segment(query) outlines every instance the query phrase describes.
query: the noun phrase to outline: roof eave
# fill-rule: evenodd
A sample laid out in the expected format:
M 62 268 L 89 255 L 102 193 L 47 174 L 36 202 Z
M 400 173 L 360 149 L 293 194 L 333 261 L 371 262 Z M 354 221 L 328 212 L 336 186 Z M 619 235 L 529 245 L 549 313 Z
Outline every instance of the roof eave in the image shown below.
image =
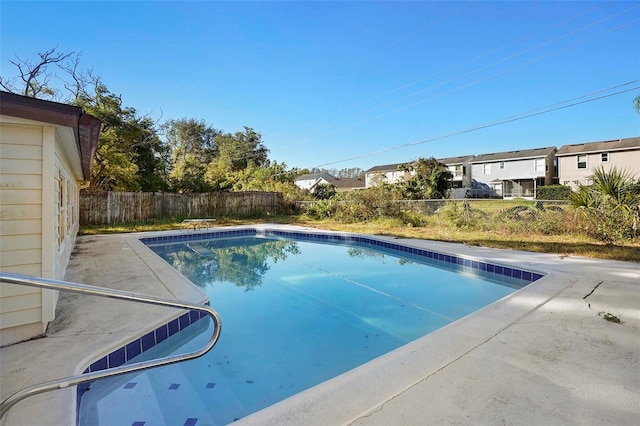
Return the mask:
M 93 158 L 97 148 L 101 124 L 100 120 L 84 112 L 80 107 L 28 97 L 7 92 L 0 92 L 0 114 L 15 117 L 72 128 L 76 137 L 76 141 L 80 155 L 84 180 L 88 181 L 91 177 Z

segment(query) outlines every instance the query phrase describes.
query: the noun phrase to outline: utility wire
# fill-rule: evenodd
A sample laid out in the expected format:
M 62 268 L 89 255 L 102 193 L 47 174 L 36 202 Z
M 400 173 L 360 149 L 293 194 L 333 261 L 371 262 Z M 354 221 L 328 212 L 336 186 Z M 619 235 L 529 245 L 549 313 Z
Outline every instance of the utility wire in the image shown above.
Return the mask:
M 411 82 L 407 83 L 365 100 L 344 108 L 341 111 L 314 119 L 307 122 L 297 127 L 304 127 L 333 116 L 337 116 L 361 106 L 401 90 L 412 86 L 423 81 L 437 76 L 444 73 L 452 71 L 462 66 L 475 61 L 491 54 L 502 50 L 510 46 L 530 38 L 538 34 L 557 28 L 582 16 L 594 10 L 602 8 L 598 5 L 570 17 L 564 20 L 535 31 L 501 46 L 482 53 L 474 57 L 447 68 L 425 76 Z M 293 131 L 285 131 L 272 136 L 290 135 Z M 607 0 L 605 3 L 611 2 L 613 0 Z M 319 130 L 318 128 L 309 131 Z
M 640 19 L 636 19 L 628 22 L 620 26 L 599 34 L 593 36 L 573 44 L 543 55 L 537 57 L 526 62 L 524 62 L 482 78 L 478 79 L 466 84 L 415 102 L 377 115 L 354 123 L 335 128 L 329 131 L 306 140 L 305 142 L 309 142 L 324 136 L 335 133 L 339 131 L 358 126 L 395 113 L 411 108 L 431 100 L 453 93 L 511 71 L 526 65 L 536 62 L 545 58 L 562 52 L 569 49 L 585 43 L 593 39 L 621 29 L 639 21 Z
M 546 46 L 619 16 L 640 7 L 639 3 L 621 11 L 598 20 L 564 34 L 543 42 L 531 47 L 470 71 L 458 76 L 412 93 L 353 115 L 350 117 L 357 117 L 401 101 L 455 81 L 467 76 L 475 74 L 479 72 Z M 348 128 L 369 122 L 377 118 L 391 114 L 414 106 L 440 96 L 457 91 L 514 69 L 531 63 L 551 55 L 568 49 L 584 43 L 594 38 L 602 36 L 625 27 L 638 20 L 634 20 L 611 30 L 603 32 L 546 55 L 543 55 L 530 61 L 517 65 L 506 70 L 478 80 L 461 87 L 409 105 L 374 117 L 373 118 L 350 125 L 340 127 L 308 139 L 306 142 L 310 142 L 328 134 L 335 133 L 336 131 Z M 333 126 L 331 124 L 327 124 L 309 131 L 312 132 Z M 415 81 L 418 82 L 430 77 L 443 73 L 439 72 Z M 294 144 L 301 145 L 300 140 Z
M 640 89 L 640 85 L 630 88 L 584 100 L 563 105 L 574 100 L 590 96 L 623 87 L 639 83 L 640 79 L 625 83 L 585 95 L 556 103 L 543 107 L 517 114 L 493 121 L 484 123 L 471 127 L 454 131 L 450 133 L 392 147 L 344 159 L 326 163 L 315 166 L 317 168 L 372 156 L 387 152 L 406 148 L 452 137 L 520 120 L 576 106 L 583 104 L 600 100 L 635 90 Z

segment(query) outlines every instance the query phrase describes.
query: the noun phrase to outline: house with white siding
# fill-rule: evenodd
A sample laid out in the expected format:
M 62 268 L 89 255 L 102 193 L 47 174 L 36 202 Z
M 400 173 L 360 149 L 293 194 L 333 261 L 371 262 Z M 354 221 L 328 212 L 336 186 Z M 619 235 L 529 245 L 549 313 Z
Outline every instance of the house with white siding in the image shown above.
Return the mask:
M 622 139 L 567 145 L 562 146 L 556 154 L 558 165 L 559 182 L 576 190 L 580 184 L 588 184 L 595 169 L 602 168 L 607 171 L 614 167 L 618 170 L 625 170 L 639 180 L 640 176 L 640 136 Z
M 315 188 L 319 185 L 328 184 L 333 177 L 333 176 L 328 173 L 324 172 L 323 173 L 305 174 L 300 176 L 295 179 L 295 184 L 302 189 L 308 190 L 313 192 Z
M 85 113 L 79 107 L 27 97 L 0 91 L 0 271 L 55 279 L 63 279 L 78 230 L 79 189 L 90 177 L 93 158 L 97 146 L 101 123 L 98 119 Z M 43 335 L 49 322 L 54 319 L 58 295 L 56 291 L 0 283 L 0 346 Z
M 302 189 L 306 189 L 313 193 L 318 185 L 329 184 L 333 185 L 337 192 L 343 192 L 352 191 L 364 188 L 365 183 L 362 179 L 352 178 L 338 178 L 326 172 L 310 174 L 302 175 L 295 179 L 295 184 Z
M 476 181 L 487 185 L 499 196 L 506 198 L 535 198 L 537 189 L 540 186 L 553 184 L 555 176 L 555 159 L 556 147 L 528 149 L 479 155 L 470 160 L 471 174 Z
M 451 188 L 467 188 L 471 186 L 472 181 L 470 161 L 475 157 L 471 154 L 466 156 L 450 157 L 437 159 L 437 161 L 447 166 L 447 167 L 453 176 L 451 180 Z
M 398 163 L 375 166 L 365 171 L 365 187 L 367 188 L 379 185 L 383 183 L 394 184 L 410 178 L 411 173 L 404 170 L 405 167 L 411 164 L 410 162 L 408 163 Z
M 376 166 L 369 169 L 365 172 L 365 187 L 371 187 L 383 183 L 395 184 L 408 179 L 412 176 L 414 172 L 404 170 L 413 163 L 411 162 L 399 163 Z M 472 183 L 470 161 L 474 155 L 467 156 L 460 156 L 436 159 L 438 162 L 444 164 L 452 174 L 451 188 L 458 188 L 469 187 Z

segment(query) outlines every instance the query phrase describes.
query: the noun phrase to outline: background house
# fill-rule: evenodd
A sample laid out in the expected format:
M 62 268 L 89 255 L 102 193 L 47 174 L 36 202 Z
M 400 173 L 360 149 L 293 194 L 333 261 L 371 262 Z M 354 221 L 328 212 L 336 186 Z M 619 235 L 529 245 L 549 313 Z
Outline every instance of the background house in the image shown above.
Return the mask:
M 313 190 L 317 185 L 329 183 L 333 176 L 328 173 L 324 172 L 323 173 L 305 174 L 300 176 L 295 179 L 295 184 L 302 189 L 305 189 L 313 192 Z
M 80 186 L 90 178 L 93 156 L 97 147 L 101 123 L 98 119 L 86 114 L 78 107 L 26 97 L 0 91 L 0 269 L 4 272 L 18 273 L 54 279 L 63 279 L 78 229 L 78 203 Z M 49 321 L 53 320 L 58 294 L 54 291 L 0 283 L 0 346 L 42 335 Z
M 640 179 L 640 137 L 630 138 L 606 141 L 567 145 L 562 146 L 557 153 L 559 182 L 564 185 L 571 186 L 575 191 L 579 184 L 588 184 L 590 177 L 595 169 L 602 167 L 606 170 L 610 170 L 614 166 L 619 170 L 625 170 Z
M 451 188 L 467 188 L 471 186 L 472 181 L 470 161 L 475 157 L 472 154 L 467 156 L 452 157 L 437 159 L 437 161 L 447 166 L 447 167 L 453 176 L 451 182 Z
M 315 188 L 319 185 L 324 184 L 331 184 L 336 188 L 336 192 L 345 192 L 364 188 L 365 184 L 362 179 L 350 178 L 337 178 L 326 172 L 302 175 L 295 179 L 295 184 L 302 189 L 306 189 L 313 193 Z
M 336 192 L 347 192 L 366 188 L 365 187 L 365 183 L 363 179 L 353 178 L 335 178 L 329 182 L 336 187 Z
M 512 151 L 479 155 L 471 160 L 471 174 L 476 181 L 487 185 L 494 190 L 496 194 L 508 198 L 518 197 L 529 198 L 535 198 L 537 187 L 552 184 L 554 180 L 555 169 L 554 164 L 554 156 L 557 150 L 555 147 Z
M 394 184 L 404 179 L 408 179 L 411 173 L 403 171 L 403 167 L 411 163 L 396 163 L 385 165 L 375 166 L 365 171 L 365 187 L 368 188 L 384 183 Z

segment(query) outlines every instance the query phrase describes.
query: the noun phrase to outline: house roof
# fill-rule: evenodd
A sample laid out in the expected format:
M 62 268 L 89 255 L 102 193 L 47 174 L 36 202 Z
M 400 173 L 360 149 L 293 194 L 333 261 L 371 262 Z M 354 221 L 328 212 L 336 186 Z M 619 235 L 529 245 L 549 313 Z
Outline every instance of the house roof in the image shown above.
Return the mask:
M 0 114 L 8 116 L 37 121 L 72 128 L 75 135 L 82 166 L 83 175 L 85 180 L 90 179 L 93 160 L 97 147 L 101 125 L 101 121 L 83 111 L 80 107 L 18 95 L 0 90 Z
M 362 179 L 352 178 L 332 178 L 329 182 L 335 186 L 339 188 L 365 188 L 365 183 Z
M 578 153 L 586 153 L 603 152 L 623 150 L 634 149 L 640 149 L 640 137 L 629 138 L 605 141 L 577 144 L 565 145 L 560 148 L 556 154 L 558 156 L 570 155 Z
M 396 163 L 392 164 L 375 166 L 367 170 L 365 173 L 373 173 L 377 172 L 394 171 L 398 171 L 400 167 L 404 166 L 405 165 L 413 163 L 411 162 L 407 162 L 405 163 Z
M 448 165 L 462 164 L 473 159 L 475 157 L 472 155 L 468 155 L 466 156 L 462 156 L 443 158 L 437 159 L 437 161 L 443 164 Z
M 413 161 L 409 161 L 409 162 L 375 166 L 367 170 L 365 173 L 371 173 L 391 171 L 397 171 L 405 165 L 409 165 L 414 163 Z M 443 158 L 437 159 L 438 162 L 446 165 L 450 165 L 461 164 L 470 160 L 475 157 L 472 155 L 467 155 L 465 156 L 460 156 Z
M 523 150 L 519 150 L 495 153 L 485 154 L 479 155 L 472 159 L 469 163 L 477 163 L 523 159 L 544 157 L 556 151 L 556 147 L 546 147 L 544 148 L 539 148 Z
M 335 179 L 331 174 L 324 172 L 321 173 L 305 174 L 297 177 L 295 180 L 297 181 L 304 180 L 314 180 L 318 179 L 323 178 L 328 181 L 332 180 L 330 179 Z

